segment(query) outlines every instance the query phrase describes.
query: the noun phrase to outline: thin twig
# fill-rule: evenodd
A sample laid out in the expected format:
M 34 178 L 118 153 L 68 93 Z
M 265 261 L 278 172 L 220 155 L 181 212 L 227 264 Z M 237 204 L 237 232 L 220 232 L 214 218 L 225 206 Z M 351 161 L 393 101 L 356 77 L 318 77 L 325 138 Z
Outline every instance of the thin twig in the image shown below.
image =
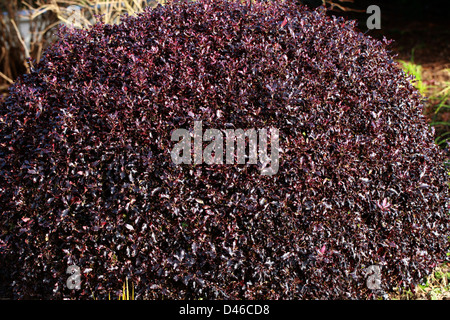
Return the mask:
M 7 84 L 3 85 L 0 85 L 0 91 L 3 91 L 9 88 L 10 85 L 5 85 Z
M 14 27 L 17 34 L 18 38 L 24 49 L 26 58 L 30 61 L 30 64 L 32 64 L 30 55 L 27 47 L 16 24 L 13 18 L 12 20 L 11 18 L 11 22 Z M 25 60 L 24 64 L 26 68 L 28 73 L 30 73 L 30 69 L 29 65 L 28 65 Z
M 2 72 L 0 70 L 0 76 L 5 79 L 5 80 L 11 84 L 14 82 L 14 81 Z

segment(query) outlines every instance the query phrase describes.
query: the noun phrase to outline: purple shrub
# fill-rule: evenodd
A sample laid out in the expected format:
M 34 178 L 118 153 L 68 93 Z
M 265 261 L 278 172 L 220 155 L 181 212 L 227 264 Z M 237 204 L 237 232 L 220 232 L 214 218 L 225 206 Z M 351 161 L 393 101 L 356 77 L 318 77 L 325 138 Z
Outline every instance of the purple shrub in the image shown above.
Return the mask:
M 137 298 L 276 299 L 302 299 L 371 298 L 381 293 L 368 288 L 365 270 L 372 265 L 381 265 L 381 290 L 387 292 L 394 287 L 410 288 L 447 257 L 449 228 L 448 193 L 443 152 L 433 143 L 433 135 L 422 113 L 421 97 L 392 59 L 385 44 L 355 30 L 355 23 L 288 2 L 254 3 L 250 6 L 226 0 L 202 0 L 194 2 L 177 2 L 142 13 L 136 17 L 126 16 L 120 25 L 97 24 L 89 30 L 60 29 L 58 42 L 50 48 L 31 74 L 19 78 L 0 110 L 0 249 L 3 278 L 15 298 L 104 298 L 121 287 L 126 276 L 133 281 Z M 280 163 L 277 175 L 261 176 L 259 164 L 175 165 L 171 159 L 171 131 L 181 128 L 192 128 L 194 120 L 202 120 L 204 128 L 278 128 L 280 133 Z M 75 264 L 81 268 L 81 290 L 69 290 L 66 285 L 68 266 Z

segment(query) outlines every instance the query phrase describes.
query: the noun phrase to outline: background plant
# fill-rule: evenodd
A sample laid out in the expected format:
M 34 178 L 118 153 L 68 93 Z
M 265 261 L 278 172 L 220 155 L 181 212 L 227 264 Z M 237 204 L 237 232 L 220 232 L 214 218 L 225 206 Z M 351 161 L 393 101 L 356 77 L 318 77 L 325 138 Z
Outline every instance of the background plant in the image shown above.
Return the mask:
M 50 31 L 58 22 L 56 16 L 49 12 L 43 14 L 30 21 L 30 32 L 31 36 L 29 45 L 25 44 L 24 37 L 20 32 L 18 27 L 21 19 L 30 19 L 32 18 L 23 11 L 26 7 L 24 1 L 12 0 L 10 1 L 2 1 L 0 7 L 1 11 L 0 18 L 0 94 L 5 93 L 7 88 L 21 75 L 29 72 L 32 61 L 39 61 L 45 48 L 55 39 Z
M 450 120 L 448 116 L 450 107 L 450 82 L 446 81 L 436 88 L 435 93 L 430 94 L 429 98 L 432 108 L 433 112 L 431 125 L 436 128 L 437 134 L 436 143 L 439 145 L 448 149 L 448 140 L 450 137 Z M 450 76 L 450 69 L 445 70 Z
M 424 98 L 425 109 L 425 113 L 431 120 L 430 124 L 436 131 L 436 136 L 435 140 L 436 144 L 445 149 L 449 148 L 447 140 L 450 136 L 450 122 L 446 116 L 450 107 L 450 81 L 432 85 L 425 82 L 422 76 L 423 70 L 421 65 L 414 63 L 414 50 L 413 48 L 410 61 L 399 60 L 399 62 L 406 73 L 411 76 L 411 81 L 414 86 Z M 450 69 L 446 69 L 445 71 L 450 74 Z
M 412 81 L 415 88 L 424 96 L 427 92 L 427 86 L 422 80 L 422 67 L 419 65 L 413 63 L 415 62 L 400 61 L 405 72 L 413 77 Z
M 96 22 L 96 18 L 101 16 L 104 22 L 108 24 L 118 23 L 123 14 L 133 15 L 144 10 L 146 6 L 154 7 L 159 3 L 155 0 L 38 0 L 34 1 L 28 0 L 9 0 L 0 2 L 0 10 L 6 14 L 0 15 L 0 95 L 6 95 L 8 87 L 21 75 L 29 73 L 31 65 L 40 61 L 43 52 L 55 39 L 56 27 L 62 23 L 76 27 L 86 28 Z M 24 34 L 19 31 L 20 18 L 30 20 L 29 28 L 26 32 L 31 36 L 30 45 L 25 44 Z M 78 8 L 81 15 L 77 16 L 72 8 Z M 75 19 L 79 21 L 79 25 L 74 25 Z
M 109 24 L 115 24 L 120 22 L 120 17 L 125 14 L 130 15 L 135 15 L 138 13 L 143 11 L 147 6 L 154 7 L 159 3 L 164 3 L 164 0 L 159 1 L 153 0 L 37 0 L 35 5 L 30 7 L 34 9 L 33 18 L 41 15 L 47 12 L 51 12 L 58 17 L 59 20 L 69 25 L 73 23 L 74 12 L 70 8 L 77 7 L 80 11 L 80 25 L 76 27 L 88 27 L 97 22 L 96 18 L 101 16 L 104 23 Z
M 437 300 L 450 299 L 450 267 L 448 263 L 446 263 L 438 267 L 418 285 L 414 292 L 411 290 L 407 290 L 400 294 L 393 293 L 391 298 L 395 300 Z

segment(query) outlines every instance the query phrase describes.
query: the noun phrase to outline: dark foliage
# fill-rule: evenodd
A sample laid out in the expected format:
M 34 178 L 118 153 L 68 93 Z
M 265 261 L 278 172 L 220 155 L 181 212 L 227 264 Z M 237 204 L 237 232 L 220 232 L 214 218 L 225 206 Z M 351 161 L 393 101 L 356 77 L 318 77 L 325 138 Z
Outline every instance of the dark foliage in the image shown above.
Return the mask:
M 447 256 L 449 231 L 448 194 L 443 154 L 433 142 L 433 135 L 422 113 L 421 98 L 394 62 L 384 43 L 356 31 L 353 23 L 286 2 L 255 3 L 250 6 L 223 0 L 201 0 L 193 3 L 178 2 L 123 19 L 121 25 L 96 24 L 91 30 L 60 30 L 60 38 L 30 75 L 25 75 L 14 85 L 0 112 L 0 157 L 1 259 L 15 297 L 58 298 L 104 298 L 120 289 L 126 276 L 135 283 L 137 298 L 274 298 L 370 298 L 376 295 L 367 288 L 365 269 L 374 264 L 381 265 L 383 291 L 397 286 L 410 288 Z M 172 130 L 193 127 L 193 120 L 203 120 L 203 128 L 278 128 L 280 132 L 280 166 L 277 175 L 261 176 L 258 165 L 175 165 L 170 157 Z M 66 288 L 66 268 L 74 263 L 82 269 L 81 291 Z

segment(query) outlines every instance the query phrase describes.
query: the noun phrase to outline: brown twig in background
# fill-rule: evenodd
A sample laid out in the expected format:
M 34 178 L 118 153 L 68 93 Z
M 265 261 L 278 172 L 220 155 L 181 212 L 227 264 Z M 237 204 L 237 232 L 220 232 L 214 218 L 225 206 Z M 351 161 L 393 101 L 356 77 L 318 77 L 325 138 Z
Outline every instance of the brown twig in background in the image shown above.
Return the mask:
M 23 49 L 24 49 L 26 61 L 27 60 L 31 59 L 29 52 L 29 51 L 18 28 L 14 19 L 13 20 L 12 18 L 11 23 L 15 30 L 17 34 L 17 38 L 20 43 L 21 44 Z M 30 69 L 25 60 L 24 63 L 28 73 L 30 72 Z
M 351 8 L 347 6 L 336 3 L 334 0 L 322 0 L 322 4 L 329 10 L 333 10 L 336 8 L 337 8 L 343 11 L 363 12 L 365 12 L 365 10 Z M 354 3 L 354 0 L 336 0 L 342 3 Z
M 14 81 L 0 71 L 0 76 L 5 79 L 5 80 L 11 84 L 14 82 Z

